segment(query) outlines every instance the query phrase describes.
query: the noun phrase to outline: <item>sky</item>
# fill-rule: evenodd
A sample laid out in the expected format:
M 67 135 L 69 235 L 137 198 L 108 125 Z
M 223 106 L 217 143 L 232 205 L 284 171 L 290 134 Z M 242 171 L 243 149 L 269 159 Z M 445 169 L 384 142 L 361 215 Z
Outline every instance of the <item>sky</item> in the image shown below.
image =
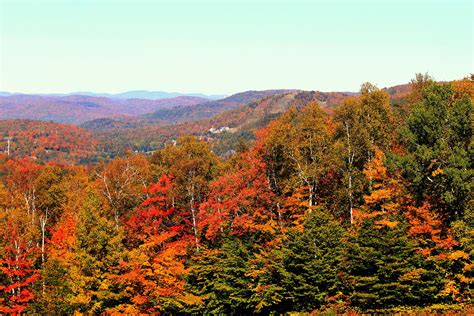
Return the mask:
M 230 94 L 241 91 L 285 88 L 327 91 L 357 91 L 362 83 L 368 81 L 383 87 L 409 82 L 418 73 L 427 72 L 437 80 L 449 80 L 461 78 L 474 71 L 474 1 L 468 0 L 333 1 L 265 0 L 241 1 L 127 0 L 0 0 L 0 91 L 31 93 L 63 93 L 77 91 L 86 91 L 115 93 L 132 90 L 154 90 L 189 93 Z

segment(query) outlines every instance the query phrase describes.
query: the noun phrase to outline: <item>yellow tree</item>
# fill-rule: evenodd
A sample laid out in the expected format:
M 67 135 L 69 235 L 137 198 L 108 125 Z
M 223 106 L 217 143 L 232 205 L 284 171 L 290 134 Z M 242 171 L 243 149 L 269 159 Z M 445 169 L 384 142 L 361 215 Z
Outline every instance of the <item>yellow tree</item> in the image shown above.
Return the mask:
M 158 152 L 152 157 L 152 161 L 158 170 L 159 174 L 168 174 L 173 176 L 174 180 L 170 193 L 172 197 L 172 206 L 184 211 L 190 214 L 191 229 L 194 236 L 196 247 L 198 248 L 199 241 L 197 221 L 197 214 L 200 204 L 209 192 L 209 183 L 217 173 L 219 166 L 217 157 L 211 150 L 209 144 L 201 141 L 193 137 L 184 137 L 179 139 L 176 146 L 169 146 Z
M 151 175 L 150 165 L 146 157 L 141 155 L 130 154 L 123 158 L 117 158 L 105 165 L 97 173 L 97 179 L 96 184 L 103 196 L 106 200 L 112 212 L 117 226 L 118 226 L 120 217 L 134 208 L 146 198 L 144 191 L 150 179 Z
M 291 109 L 284 116 L 269 126 L 269 133 L 266 143 L 267 156 L 266 160 L 269 168 L 270 180 L 275 190 L 281 194 L 291 195 L 298 188 L 304 188 L 307 204 L 310 209 L 318 202 L 317 194 L 321 180 L 334 168 L 332 137 L 333 131 L 330 126 L 327 114 L 321 109 L 317 103 L 311 103 L 298 113 L 295 109 Z

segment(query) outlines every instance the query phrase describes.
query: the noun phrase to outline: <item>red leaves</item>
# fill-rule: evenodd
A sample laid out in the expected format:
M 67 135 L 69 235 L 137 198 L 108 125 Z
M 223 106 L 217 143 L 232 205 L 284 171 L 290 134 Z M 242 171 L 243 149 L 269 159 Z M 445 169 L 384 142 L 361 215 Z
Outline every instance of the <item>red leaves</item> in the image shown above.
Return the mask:
M 145 200 L 129 219 L 126 224 L 128 228 L 132 238 L 137 238 L 140 240 L 144 240 L 150 236 L 161 234 L 166 232 L 170 232 L 174 235 L 185 235 L 187 226 L 189 220 L 174 207 L 170 203 L 168 195 L 173 183 L 173 177 L 164 174 L 157 183 L 153 184 L 145 190 L 151 197 Z
M 31 242 L 26 242 L 22 240 L 16 225 L 12 224 L 10 231 L 5 233 L 4 240 L 7 245 L 4 249 L 5 253 L 0 260 L 0 265 L 2 272 L 6 277 L 8 283 L 0 287 L 0 297 L 5 298 L 0 301 L 0 312 L 7 313 L 20 313 L 24 311 L 28 305 L 34 298 L 33 291 L 31 286 L 40 276 L 39 272 L 34 269 L 35 254 L 37 250 Z
M 22 120 L 10 120 L 0 122 L 0 132 L 8 132 L 10 139 L 10 157 L 23 158 L 29 157 L 34 159 L 38 158 L 42 161 L 48 161 L 53 160 L 65 164 L 72 164 L 76 163 L 82 158 L 86 158 L 92 155 L 96 154 L 97 141 L 92 138 L 92 135 L 85 130 L 76 126 L 50 122 Z M 0 138 L 0 143 L 3 147 L 4 140 Z
M 252 232 L 267 232 L 272 230 L 271 226 L 266 225 L 269 221 L 276 220 L 276 216 L 272 211 L 272 200 L 274 196 L 269 187 L 268 181 L 265 175 L 265 163 L 253 152 L 243 154 L 235 170 L 216 179 L 211 185 L 211 191 L 209 200 L 201 204 L 199 216 L 199 227 L 205 231 L 205 237 L 210 240 L 216 238 L 224 229 L 229 230 L 233 234 L 240 235 Z
M 71 213 L 70 212 L 63 214 L 62 218 L 51 233 L 51 237 L 47 245 L 48 252 L 50 257 L 62 261 L 66 261 L 71 259 L 73 255 L 72 250 L 74 247 L 76 240 L 75 235 L 77 222 L 77 218 Z
M 186 294 L 184 290 L 185 284 L 183 276 L 187 274 L 188 270 L 185 266 L 184 261 L 188 246 L 193 242 L 192 234 L 189 230 L 190 224 L 185 215 L 172 206 L 167 197 L 173 183 L 173 177 L 164 174 L 158 182 L 145 190 L 151 196 L 142 203 L 126 223 L 129 229 L 130 239 L 135 240 L 135 244 L 128 254 L 126 262 L 120 263 L 121 274 L 117 277 L 116 282 L 128 288 L 125 295 L 129 297 L 131 302 L 141 311 L 149 313 L 154 313 L 161 310 L 163 301 L 172 300 L 183 301 Z

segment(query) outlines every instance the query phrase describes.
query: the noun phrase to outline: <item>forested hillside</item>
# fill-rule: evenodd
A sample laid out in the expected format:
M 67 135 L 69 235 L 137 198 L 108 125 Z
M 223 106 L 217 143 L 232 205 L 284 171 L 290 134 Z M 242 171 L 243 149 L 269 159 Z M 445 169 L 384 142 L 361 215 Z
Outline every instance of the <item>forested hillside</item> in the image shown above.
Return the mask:
M 98 143 L 90 133 L 85 130 L 75 126 L 57 123 L 41 121 L 23 120 L 0 120 L 0 148 L 2 159 L 19 159 L 27 157 L 32 160 L 36 160 L 41 163 L 48 162 L 54 162 L 69 165 L 83 163 L 89 163 L 96 160 L 98 154 L 97 149 Z
M 26 95 L 20 94 L 18 95 L 0 96 L 0 119 L 20 119 L 47 120 L 64 123 L 70 123 L 79 124 L 89 120 L 107 117 L 122 117 L 137 116 L 152 112 L 161 109 L 165 109 L 180 106 L 186 106 L 195 105 L 203 102 L 207 102 L 208 99 L 199 97 L 185 96 L 155 100 L 143 99 L 116 99 L 103 97 L 80 95 L 53 96 L 43 95 Z
M 318 102 L 326 112 L 331 113 L 338 104 L 356 93 L 283 90 L 266 90 L 264 91 L 249 91 L 233 95 L 224 99 L 185 107 L 179 107 L 158 111 L 140 118 L 97 119 L 83 123 L 81 126 L 91 131 L 103 143 L 107 145 L 103 147 L 104 152 L 112 156 L 124 151 L 125 149 L 142 152 L 149 152 L 162 148 L 165 143 L 175 140 L 180 136 L 191 135 L 202 137 L 211 142 L 213 151 L 220 155 L 236 149 L 239 141 L 249 142 L 255 140 L 255 130 L 264 127 L 270 122 L 277 118 L 291 107 L 300 109 L 311 101 Z M 231 128 L 224 133 L 209 133 L 210 128 L 227 128 Z
M 38 153 L 2 155 L 0 166 L 0 313 L 65 314 L 276 314 L 291 312 L 312 312 L 316 314 L 413 312 L 426 314 L 438 312 L 474 314 L 474 207 L 472 191 L 474 158 L 473 125 L 474 77 L 447 83 L 437 83 L 427 76 L 418 75 L 410 86 L 388 91 L 365 82 L 357 94 L 333 96 L 334 103 L 325 104 L 317 93 L 288 91 L 233 108 L 230 112 L 201 121 L 174 125 L 179 133 L 158 125 L 147 136 L 162 144 L 178 135 L 177 141 L 146 155 L 129 151 L 109 161 L 84 161 L 97 148 L 89 133 L 58 124 L 27 121 L 2 121 L 1 132 L 18 148 L 42 148 Z M 217 155 L 215 150 L 216 135 L 187 136 L 200 128 L 220 125 L 254 133 L 252 143 L 242 137 L 234 144 L 235 153 L 226 158 Z M 94 123 L 138 134 L 134 127 L 104 119 Z M 100 140 L 102 146 L 112 146 L 118 137 L 112 132 Z M 56 153 L 39 160 L 52 151 Z

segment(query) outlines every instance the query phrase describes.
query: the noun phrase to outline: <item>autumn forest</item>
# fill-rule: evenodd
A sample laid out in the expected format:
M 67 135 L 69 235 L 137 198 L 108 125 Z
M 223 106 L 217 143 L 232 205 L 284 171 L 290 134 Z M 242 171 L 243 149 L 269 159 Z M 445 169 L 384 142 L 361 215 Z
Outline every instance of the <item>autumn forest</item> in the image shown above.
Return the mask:
M 254 93 L 250 99 L 209 104 L 200 107 L 190 103 L 180 111 L 194 119 L 172 119 L 173 123 L 119 119 L 93 121 L 82 126 L 46 121 L 22 120 L 0 121 L 2 135 L 0 165 L 0 314 L 75 314 L 280 314 L 290 312 L 339 313 L 416 312 L 474 312 L 474 207 L 472 194 L 474 157 L 473 126 L 474 77 L 448 82 L 437 82 L 427 75 L 418 75 L 408 84 L 395 89 L 382 89 L 365 82 L 358 93 L 322 95 L 291 91 L 273 91 L 262 95 Z M 208 132 L 210 126 L 229 128 Z

